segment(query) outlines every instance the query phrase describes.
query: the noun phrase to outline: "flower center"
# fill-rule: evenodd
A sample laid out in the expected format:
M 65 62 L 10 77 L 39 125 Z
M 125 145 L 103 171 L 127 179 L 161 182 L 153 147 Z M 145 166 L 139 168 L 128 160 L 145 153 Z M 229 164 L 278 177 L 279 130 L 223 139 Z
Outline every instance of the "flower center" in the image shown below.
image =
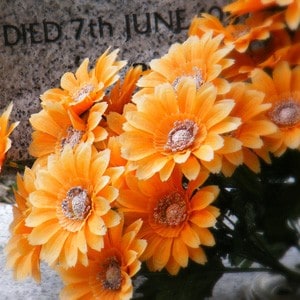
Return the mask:
M 75 187 L 70 188 L 66 194 L 66 198 L 61 203 L 62 210 L 65 216 L 70 219 L 75 220 L 82 220 L 86 217 L 89 212 L 91 208 L 91 202 L 88 196 L 88 194 L 86 190 L 79 186 Z
M 103 288 L 106 289 L 112 290 L 116 290 L 120 289 L 122 281 L 121 268 L 119 263 L 116 257 L 112 257 L 108 259 L 104 265 L 104 272 L 101 277 L 102 277 L 102 280 L 101 280 Z
M 170 131 L 168 135 L 168 139 L 167 142 L 164 147 L 164 150 L 170 151 L 174 152 L 181 151 L 191 146 L 194 141 L 199 128 L 198 127 L 196 123 L 190 120 L 186 119 L 187 120 L 179 121 L 175 121 L 173 125 L 174 126 Z
M 203 84 L 204 80 L 202 75 L 202 71 L 197 67 L 193 67 L 192 72 L 193 70 L 192 74 L 184 74 L 180 76 L 176 77 L 172 83 L 172 85 L 176 91 L 177 89 L 179 84 L 182 80 L 184 78 L 190 78 L 194 79 L 196 83 L 196 87 L 197 89 Z
M 86 84 L 80 89 L 76 91 L 73 95 L 73 97 L 74 101 L 79 102 L 83 100 L 93 91 L 94 87 L 92 84 Z
M 300 104 L 292 100 L 288 100 L 278 104 L 273 108 L 269 114 L 272 121 L 279 126 L 293 126 L 297 124 L 300 120 Z
M 185 201 L 182 196 L 179 192 L 176 192 L 166 195 L 159 200 L 157 205 L 154 209 L 153 216 L 156 223 L 169 226 L 176 226 L 182 223 L 186 219 L 187 213 L 186 205 Z
M 73 148 L 79 143 L 82 137 L 84 132 L 76 129 L 71 126 L 69 126 L 67 130 L 67 134 L 66 137 L 61 140 L 61 148 L 63 149 L 65 145 L 69 145 Z

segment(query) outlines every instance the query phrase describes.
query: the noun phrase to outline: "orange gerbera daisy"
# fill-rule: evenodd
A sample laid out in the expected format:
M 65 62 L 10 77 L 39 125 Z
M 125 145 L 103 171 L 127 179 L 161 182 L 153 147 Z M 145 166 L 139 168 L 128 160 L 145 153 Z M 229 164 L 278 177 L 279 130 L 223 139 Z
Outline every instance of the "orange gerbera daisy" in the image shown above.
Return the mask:
M 285 20 L 288 25 L 290 29 L 295 30 L 299 26 L 300 18 L 300 0 L 238 0 L 224 7 L 224 12 L 229 12 L 236 15 L 241 15 L 253 12 L 259 11 L 273 7 L 279 7 L 284 8 Z
M 25 225 L 25 220 L 31 210 L 31 205 L 28 201 L 28 195 L 35 190 L 34 179 L 35 181 L 35 173 L 33 170 L 26 167 L 25 169 L 23 179 L 18 173 L 17 178 L 17 188 L 14 192 L 16 203 L 13 207 L 13 213 L 14 219 L 10 226 L 11 237 L 8 242 L 5 248 L 7 259 L 6 267 L 13 269 L 15 279 L 21 280 L 31 275 L 38 283 L 41 278 L 40 273 L 40 254 L 41 246 L 34 246 L 29 243 L 27 237 L 33 229 Z
M 234 59 L 235 63 L 223 72 L 223 76 L 231 81 L 239 81 L 248 79 L 252 71 L 257 67 L 262 68 L 266 67 L 273 68 L 281 60 L 286 60 L 293 64 L 300 63 L 299 53 L 300 43 L 293 42 L 289 33 L 284 29 L 283 29 L 270 32 L 270 36 L 267 40 L 259 41 L 252 41 L 249 46 L 246 52 L 241 53 L 235 50 L 232 51 L 229 55 L 230 58 Z
M 79 115 L 91 107 L 94 103 L 102 100 L 106 89 L 108 87 L 118 80 L 119 77 L 118 72 L 126 63 L 125 61 L 116 61 L 117 55 L 119 50 L 115 50 L 108 55 L 109 50 L 108 48 L 97 60 L 95 68 L 88 72 L 88 66 L 89 60 L 85 59 L 75 73 L 68 72 L 63 75 L 61 79 L 61 88 L 56 88 L 46 91 L 41 97 L 41 101 L 51 101 L 63 103 L 66 107 L 70 107 Z
M 103 98 L 108 104 L 107 112 L 116 112 L 122 115 L 124 105 L 131 102 L 132 94 L 136 88 L 136 84 L 138 80 L 142 74 L 142 69 L 141 65 L 136 67 L 131 67 L 125 74 L 123 82 L 119 79 L 108 95 Z
M 269 120 L 265 113 L 271 106 L 271 103 L 264 103 L 264 93 L 251 89 L 249 85 L 241 82 L 239 83 L 233 83 L 231 91 L 225 96 L 228 98 L 234 99 L 236 104 L 231 113 L 232 116 L 239 117 L 242 121 L 242 122 L 239 128 L 231 133 L 231 137 L 225 137 L 225 144 L 230 143 L 229 139 L 235 138 L 242 142 L 242 148 L 236 152 L 227 154 L 222 148 L 219 153 L 224 153 L 223 157 L 222 168 L 223 173 L 227 176 L 231 176 L 237 165 L 243 163 L 249 167 L 253 172 L 260 172 L 260 162 L 256 155 L 252 150 L 259 149 L 265 146 L 262 137 L 271 134 L 277 131 L 277 126 Z
M 42 245 L 41 258 L 51 265 L 56 262 L 60 263 L 63 267 L 72 267 L 78 262 L 86 265 L 88 246 L 98 251 L 103 248 L 103 237 L 109 228 L 118 224 L 120 220 L 119 214 L 112 209 L 112 204 L 118 195 L 118 190 L 112 186 L 112 181 L 123 172 L 122 168 L 107 169 L 109 162 L 109 151 L 95 152 L 89 143 L 81 143 L 74 152 L 71 147 L 67 147 L 58 155 L 52 155 L 48 157 L 48 163 L 46 167 L 38 170 L 35 183 L 37 189 L 29 194 L 29 200 L 32 206 L 32 210 L 26 219 L 26 226 L 33 228 L 28 237 L 29 242 L 33 245 Z
M 107 131 L 99 125 L 103 115 L 107 107 L 107 103 L 97 103 L 91 107 L 88 113 L 80 118 L 71 110 L 67 110 L 61 103 L 46 102 L 48 103 L 44 103 L 44 108 L 38 113 L 31 115 L 30 122 L 34 130 L 32 134 L 32 142 L 29 148 L 29 153 L 35 157 L 41 157 L 46 156 L 52 153 L 59 153 L 67 145 L 69 145 L 75 149 L 80 142 L 90 142 L 90 143 L 102 141 L 107 138 Z
M 258 69 L 254 70 L 251 77 L 254 88 L 265 93 L 265 102 L 271 103 L 272 105 L 268 112 L 268 118 L 278 126 L 277 132 L 267 137 L 270 150 L 278 156 L 284 153 L 287 148 L 295 149 L 300 147 L 300 88 L 299 84 L 300 80 L 300 65 L 292 69 L 286 61 L 282 61 L 277 65 L 273 71 L 272 77 L 262 70 Z
M 237 15 L 241 15 L 255 12 L 260 11 L 264 9 L 274 5 L 276 1 L 277 0 L 269 0 L 265 1 L 261 0 L 237 0 L 225 6 L 223 9 L 225 12 L 229 12 L 232 14 Z M 289 3 L 294 0 L 278 0 L 284 2 L 289 2 Z
M 183 178 L 182 173 L 176 168 L 168 180 L 162 183 L 158 175 L 144 181 L 139 181 L 134 174 L 128 174 L 126 177 L 128 188 L 120 190 L 120 195 L 117 201 L 124 213 L 125 221 L 129 223 L 140 217 L 143 221 L 143 226 L 138 236 L 147 240 L 147 247 L 141 258 L 146 261 L 151 271 L 157 271 L 166 268 L 170 274 L 176 275 L 180 268 L 187 266 L 189 258 L 200 264 L 206 263 L 206 257 L 201 245 L 209 246 L 213 246 L 215 242 L 214 238 L 208 228 L 214 226 L 220 211 L 215 207 L 210 205 L 218 196 L 219 190 L 218 186 L 210 186 L 200 187 L 208 177 L 208 172 L 204 171 L 200 172 L 197 178 L 189 182 L 185 189 L 182 184 Z
M 248 48 L 249 44 L 253 41 L 262 40 L 266 40 L 270 35 L 270 31 L 278 30 L 284 27 L 284 25 L 278 15 L 272 15 L 269 13 L 260 13 L 249 17 L 243 22 L 245 23 L 231 24 L 225 26 L 221 23 L 219 19 L 212 15 L 206 14 L 202 14 L 201 18 L 194 18 L 189 29 L 189 35 L 196 35 L 200 37 L 208 31 L 213 29 L 214 35 L 220 34 L 224 35 L 224 40 L 225 44 L 233 44 L 236 51 L 241 52 L 245 52 Z
M 240 119 L 228 116 L 234 105 L 234 100 L 216 101 L 217 91 L 213 83 L 205 83 L 198 88 L 196 83 L 192 78 L 187 78 L 178 84 L 176 91 L 171 84 L 158 85 L 152 94 L 148 94 L 136 99 L 136 111 L 127 112 L 125 116 L 127 121 L 124 125 L 125 132 L 120 136 L 122 147 L 122 156 L 129 161 L 131 167 L 137 169 L 137 178 L 146 179 L 159 172 L 161 180 L 168 179 L 175 165 L 179 165 L 185 176 L 191 180 L 197 177 L 201 168 L 200 163 L 206 167 L 212 172 L 219 172 L 221 168 L 221 160 L 215 161 L 213 165 L 209 163 L 214 159 L 214 152 L 224 147 L 222 135 L 236 129 L 240 123 Z
M 13 123 L 8 127 L 9 118 L 13 107 L 13 103 L 10 103 L 9 105 L 0 117 L 0 173 L 2 168 L 2 167 L 7 151 L 10 149 L 11 145 L 11 141 L 9 137 L 9 136 L 19 123 L 20 122 L 15 122 Z
M 154 87 L 160 84 L 168 82 L 176 89 L 180 81 L 186 77 L 193 78 L 198 88 L 205 82 L 213 82 L 217 89 L 218 93 L 226 93 L 229 89 L 229 83 L 218 75 L 224 70 L 234 63 L 231 59 L 226 58 L 226 55 L 232 50 L 233 46 L 229 45 L 225 46 L 222 44 L 223 40 L 223 35 L 219 35 L 213 38 L 213 32 L 211 31 L 204 34 L 201 38 L 194 36 L 190 37 L 182 44 L 176 43 L 171 46 L 168 53 L 159 59 L 155 59 L 150 62 L 151 71 L 146 75 L 141 78 L 138 82 L 138 86 L 144 88 L 140 93 L 152 91 Z
M 89 251 L 89 263 L 87 267 L 81 265 L 77 265 L 73 268 L 66 269 L 60 268 L 59 272 L 65 284 L 65 286 L 60 295 L 62 299 L 94 299 L 117 300 L 124 300 L 131 299 L 133 294 L 133 288 L 131 279 L 138 271 L 141 265 L 139 258 L 143 252 L 146 246 L 146 241 L 137 238 L 137 234 L 140 229 L 142 224 L 142 220 L 138 220 L 125 229 L 123 229 L 123 222 L 116 226 L 108 230 L 107 234 L 104 238 L 104 247 L 101 252 Z
M 123 115 L 124 109 L 127 110 L 126 106 L 127 107 L 132 107 L 132 105 L 127 105 L 131 102 L 132 94 L 136 88 L 136 84 L 142 73 L 142 69 L 140 65 L 134 68 L 130 68 L 128 72 L 125 75 L 124 81 L 119 80 L 107 96 L 104 97 L 104 101 L 107 102 L 108 106 L 105 112 L 104 117 L 101 122 L 101 126 L 107 130 L 108 134 L 108 138 L 112 136 L 118 135 L 123 132 L 122 126 L 125 121 L 125 119 Z M 95 143 L 97 149 L 105 149 L 108 145 L 108 140 Z

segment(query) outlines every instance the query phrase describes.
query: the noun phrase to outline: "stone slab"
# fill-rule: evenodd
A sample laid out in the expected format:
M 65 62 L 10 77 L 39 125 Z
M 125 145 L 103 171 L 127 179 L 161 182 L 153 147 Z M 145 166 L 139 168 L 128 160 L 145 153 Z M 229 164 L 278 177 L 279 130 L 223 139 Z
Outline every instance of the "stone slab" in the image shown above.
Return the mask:
M 28 120 L 29 116 L 40 109 L 39 95 L 50 88 L 59 86 L 59 80 L 62 74 L 68 71 L 75 71 L 84 58 L 89 57 L 93 65 L 98 56 L 110 46 L 114 49 L 120 47 L 120 58 L 128 60 L 129 65 L 136 63 L 145 63 L 166 53 L 172 43 L 185 41 L 187 34 L 187 29 L 192 18 L 201 12 L 208 12 L 222 18 L 222 5 L 230 0 L 110 0 L 106 1 L 94 0 L 25 0 L 0 0 L 0 111 L 12 100 L 15 104 L 11 119 L 22 121 L 12 136 L 13 140 L 13 147 L 8 156 L 14 160 L 29 159 L 27 148 L 30 141 L 31 129 Z

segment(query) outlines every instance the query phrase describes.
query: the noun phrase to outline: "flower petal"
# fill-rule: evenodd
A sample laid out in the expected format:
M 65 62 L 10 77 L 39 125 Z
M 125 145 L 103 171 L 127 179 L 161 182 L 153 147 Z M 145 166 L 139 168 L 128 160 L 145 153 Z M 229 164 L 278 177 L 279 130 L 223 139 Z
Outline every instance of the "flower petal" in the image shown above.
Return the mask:
M 193 223 L 200 227 L 204 227 L 205 228 L 214 226 L 216 222 L 216 218 L 213 214 L 206 210 L 202 210 L 202 211 L 193 212 L 189 220 Z
M 201 247 L 197 248 L 188 248 L 189 256 L 192 260 L 199 264 L 205 264 L 207 261 L 206 255 Z
M 33 228 L 32 232 L 29 234 L 28 238 L 29 242 L 33 245 L 40 245 L 44 244 L 55 234 L 61 229 L 56 219 L 53 219 L 48 221 L 37 227 Z
M 41 259 L 45 260 L 49 265 L 53 264 L 58 258 L 64 246 L 66 240 L 70 234 L 69 232 L 64 230 L 60 230 L 50 238 L 46 244 L 42 246 L 40 257 L 41 255 Z
M 189 180 L 193 180 L 196 179 L 201 169 L 200 164 L 197 159 L 193 156 L 190 156 L 188 160 L 180 166 L 181 169 L 183 173 Z
M 153 263 L 154 267 L 156 270 L 160 270 L 165 267 L 168 261 L 171 254 L 171 248 L 173 241 L 173 239 L 169 238 L 165 239 L 164 239 L 159 248 L 159 251 L 155 251 L 153 254 Z
M 201 160 L 206 161 L 211 161 L 214 157 L 214 152 L 211 146 L 207 145 L 202 145 L 195 151 L 193 151 L 193 154 L 198 158 Z
M 186 224 L 182 230 L 180 236 L 183 242 L 188 246 L 193 248 L 197 248 L 199 246 L 200 242 L 200 240 L 196 232 L 187 224 Z M 175 246 L 175 241 L 174 244 Z
M 90 231 L 86 226 L 85 233 L 85 234 L 88 246 L 89 246 L 93 249 L 98 251 L 103 248 L 104 245 L 103 236 L 99 235 L 96 235 L 90 232 Z
M 49 220 L 57 218 L 56 217 L 56 211 L 54 210 L 45 208 L 45 209 L 40 208 L 42 209 L 34 208 L 34 206 L 31 210 L 30 214 L 27 216 L 26 221 L 26 226 L 33 227 L 39 226 L 41 224 Z
M 184 242 L 181 239 L 177 238 L 178 239 L 174 239 L 172 251 L 172 256 L 181 267 L 186 267 L 188 263 L 188 259 L 189 257 L 188 253 L 188 249 Z
M 213 193 L 207 189 L 205 189 L 205 187 L 198 191 L 193 197 L 191 201 L 191 210 L 194 211 L 201 210 L 208 206 L 210 204 L 216 199 L 215 194 L 218 194 L 219 188 L 216 186 L 209 186 L 215 190 L 215 193 Z
M 102 217 L 99 216 L 95 214 L 92 214 L 88 219 L 87 221 L 90 232 L 96 235 L 103 235 L 106 233 L 107 229 L 103 220 Z
M 65 267 L 74 267 L 76 264 L 78 257 L 78 247 L 76 242 L 77 240 L 77 233 L 73 233 L 75 234 L 70 234 L 67 239 L 64 246 L 64 254 L 66 265 Z

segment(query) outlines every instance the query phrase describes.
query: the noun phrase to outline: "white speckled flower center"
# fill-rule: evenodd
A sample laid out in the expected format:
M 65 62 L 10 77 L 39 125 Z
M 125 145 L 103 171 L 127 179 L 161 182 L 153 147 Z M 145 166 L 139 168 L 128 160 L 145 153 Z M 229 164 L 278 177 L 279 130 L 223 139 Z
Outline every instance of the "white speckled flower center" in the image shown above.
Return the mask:
M 182 79 L 187 78 L 191 78 L 195 80 L 197 90 L 201 85 L 202 85 L 204 81 L 202 71 L 197 67 L 193 67 L 193 72 L 190 74 L 183 74 L 180 76 L 176 77 L 172 83 L 172 85 L 174 88 L 176 90 L 179 84 L 182 80 Z
M 62 201 L 61 205 L 62 209 L 63 212 L 66 217 L 72 220 L 82 220 L 86 217 L 89 212 L 91 208 L 91 202 L 88 196 L 88 194 L 86 190 L 79 186 L 77 186 L 69 189 L 66 195 L 66 198 Z
M 184 199 L 180 193 L 174 192 L 163 197 L 158 201 L 157 205 L 154 209 L 153 216 L 155 223 L 164 225 L 169 226 L 176 226 L 181 224 L 186 219 L 187 213 L 186 203 Z
M 73 148 L 79 143 L 83 135 L 83 131 L 77 130 L 71 126 L 69 127 L 68 127 L 66 136 L 61 140 L 61 147 L 63 150 L 64 146 L 69 145 Z
M 116 290 L 120 289 L 122 283 L 122 279 L 121 268 L 118 260 L 114 257 L 108 259 L 106 263 L 104 265 L 104 273 L 101 280 L 103 288 L 105 289 L 112 290 Z
M 187 120 L 179 121 L 175 121 L 173 125 L 174 125 L 172 129 L 169 132 L 167 142 L 164 147 L 165 150 L 174 152 L 181 151 L 187 148 L 192 145 L 194 141 L 199 128 L 195 122 L 191 120 L 185 119 Z
M 276 124 L 281 127 L 290 127 L 295 125 L 299 123 L 300 121 L 300 104 L 292 100 L 288 100 L 278 104 L 271 110 L 269 114 L 272 121 Z
M 79 102 L 83 100 L 94 90 L 94 86 L 91 84 L 86 84 L 80 89 L 76 91 L 73 95 L 73 99 L 75 102 Z

